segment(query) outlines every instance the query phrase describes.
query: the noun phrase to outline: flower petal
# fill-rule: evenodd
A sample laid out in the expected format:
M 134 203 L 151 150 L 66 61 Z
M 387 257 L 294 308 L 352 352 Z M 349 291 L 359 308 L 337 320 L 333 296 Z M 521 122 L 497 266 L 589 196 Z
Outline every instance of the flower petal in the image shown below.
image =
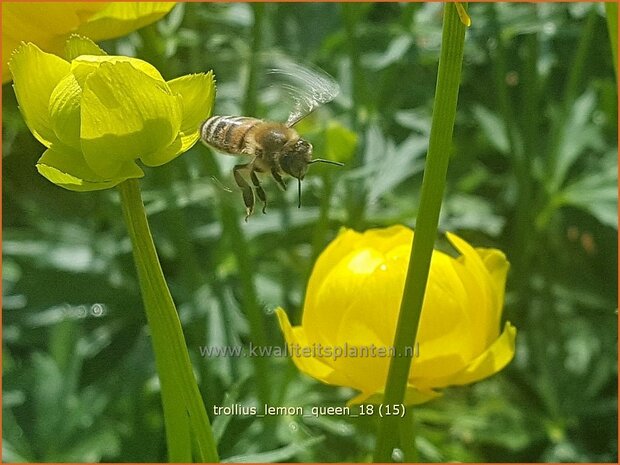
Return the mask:
M 470 340 L 472 344 L 471 349 L 472 358 L 481 354 L 499 336 L 501 311 L 503 307 L 503 303 L 497 308 L 497 301 L 490 274 L 478 252 L 468 243 L 456 235 L 448 232 L 446 236 L 449 240 L 461 254 L 457 260 L 453 260 L 452 263 L 460 278 L 463 282 L 467 292 L 467 300 L 466 307 L 472 309 L 476 307 L 477 311 L 467 311 L 472 321 Z
M 381 229 L 371 229 L 362 233 L 359 233 L 351 229 L 343 228 L 338 235 L 327 247 L 320 255 L 313 269 L 311 279 L 315 278 L 315 282 L 323 279 L 329 270 L 333 268 L 337 262 L 354 250 L 361 246 L 378 247 L 378 250 L 385 251 L 390 249 L 397 245 L 403 244 L 408 242 L 410 246 L 413 238 L 413 232 L 409 229 L 400 225 L 390 227 Z M 311 282 L 308 289 L 308 295 L 311 295 L 310 290 Z M 387 241 L 381 239 L 388 239 Z
M 316 379 L 328 384 L 350 386 L 350 381 L 337 372 L 327 364 L 315 357 L 295 356 L 295 352 L 291 351 L 293 361 L 299 370 Z M 309 344 L 302 327 L 292 327 L 285 311 L 281 308 L 277 308 L 275 312 L 284 335 L 286 343 L 290 346 L 296 346 L 300 348 L 309 347 Z
M 63 49 L 66 35 L 75 30 L 78 25 L 94 13 L 104 8 L 106 4 L 97 2 L 77 2 L 73 3 L 63 2 L 2 2 L 2 55 L 4 59 L 2 69 L 2 75 L 3 83 L 10 81 L 11 75 L 6 64 L 12 51 L 19 47 L 22 41 L 36 43 L 43 51 L 60 54 Z
M 80 153 L 67 148 L 60 150 L 53 147 L 46 151 L 38 161 L 36 166 L 39 173 L 53 183 L 68 190 L 77 191 L 89 191 L 106 189 L 114 186 L 130 178 L 139 178 L 143 176 L 142 170 L 133 162 L 127 162 L 122 171 L 124 176 L 108 179 L 102 178 L 94 173 L 86 164 Z
M 354 269 L 358 279 L 365 274 L 364 270 L 371 273 L 383 263 L 384 258 L 382 254 L 400 245 L 410 246 L 413 235 L 411 230 L 403 226 L 394 226 L 382 229 L 372 229 L 362 233 L 349 229 L 343 229 L 321 254 L 317 260 L 310 277 L 304 304 L 304 313 L 302 325 L 308 330 L 308 335 L 312 341 L 329 339 L 325 331 L 336 334 L 340 326 L 344 312 L 344 307 L 338 308 L 340 304 L 348 306 L 347 296 L 358 295 L 356 290 L 367 289 L 364 283 L 351 278 L 350 270 Z M 319 303 L 319 299 L 328 299 L 333 295 L 337 300 L 328 304 Z M 389 318 L 381 318 L 384 324 L 389 322 Z M 351 289 L 349 285 L 354 285 L 356 289 Z M 394 266 L 391 271 L 399 268 Z M 380 289 L 379 285 L 373 288 Z
M 418 405 L 429 401 L 443 395 L 442 393 L 431 390 L 420 390 L 408 384 L 403 403 L 408 406 L 413 405 Z M 370 393 L 364 392 L 353 398 L 347 402 L 347 405 L 354 405 L 363 403 L 368 404 L 382 404 L 384 397 L 384 392 L 382 391 Z
M 436 380 L 431 384 L 436 387 L 440 387 L 450 385 L 459 385 L 472 383 L 490 376 L 500 371 L 511 361 L 514 356 L 515 350 L 516 328 L 506 321 L 503 333 L 486 351 L 470 363 L 461 373 L 451 376 L 449 380 Z
M 77 81 L 74 75 L 69 73 L 63 78 L 60 81 L 51 94 L 49 101 L 49 113 L 52 127 L 57 138 L 64 144 L 69 146 L 78 152 L 81 150 L 80 141 L 80 103 L 82 94 L 82 90 Z
M 385 252 L 369 247 L 361 247 L 342 259 L 335 265 L 316 289 L 312 298 L 308 295 L 307 302 L 311 302 L 310 306 L 304 309 L 303 324 L 311 341 L 330 341 L 339 343 L 350 342 L 361 329 L 351 330 L 358 322 L 362 322 L 376 336 L 367 342 L 389 347 L 393 342 L 410 252 L 410 245 L 405 243 Z
M 173 94 L 178 94 L 182 97 L 183 107 L 183 119 L 180 130 L 182 137 L 182 143 L 181 150 L 186 151 L 198 140 L 200 126 L 211 114 L 213 108 L 215 96 L 215 84 L 213 73 L 211 72 L 183 76 L 167 82 Z
M 171 95 L 168 87 L 164 81 L 159 81 L 137 69 L 127 62 L 105 62 L 87 77 L 83 91 L 81 111 L 81 129 L 82 149 L 87 163 L 99 176 L 116 178 L 125 162 L 159 150 L 168 146 L 176 139 L 181 122 L 181 106 L 179 97 Z
M 81 34 L 89 37 L 96 41 L 118 37 L 145 26 L 154 22 L 164 16 L 175 6 L 175 2 L 109 2 L 104 9 L 89 17 L 88 20 L 77 28 L 77 32 Z
M 171 92 L 179 96 L 183 107 L 183 118 L 180 129 L 180 134 L 171 145 L 158 151 L 141 157 L 142 162 L 149 166 L 159 166 L 168 162 L 190 149 L 199 139 L 200 124 L 210 116 L 213 106 L 215 94 L 215 86 L 212 72 L 183 76 L 168 82 Z
M 68 60 L 72 60 L 82 55 L 92 55 L 96 56 L 99 55 L 108 55 L 105 51 L 101 49 L 98 45 L 88 38 L 77 34 L 72 34 L 66 42 L 65 47 L 65 58 Z
M 440 376 L 446 376 L 461 371 L 468 361 L 476 357 L 480 352 L 474 352 L 474 345 L 471 340 L 479 330 L 475 326 L 475 319 L 471 315 L 472 311 L 469 305 L 469 290 L 463 280 L 461 275 L 454 266 L 455 260 L 442 252 L 434 251 L 432 256 L 428 282 L 418 331 L 419 357 L 414 358 L 409 379 L 411 383 L 417 386 L 427 386 L 424 380 Z M 476 306 L 481 305 L 479 301 Z
M 36 138 L 44 145 L 49 148 L 51 144 L 58 140 L 53 130 L 50 120 L 48 107 L 51 94 L 56 86 L 69 72 L 70 64 L 57 56 L 43 52 L 35 44 L 24 44 L 15 51 L 9 62 L 9 66 L 14 77 L 14 88 L 20 108 L 27 126 Z
M 356 319 L 350 317 L 344 317 L 347 322 L 343 324 L 344 328 L 340 330 L 338 339 L 330 344 L 342 351 L 344 356 L 338 358 L 332 362 L 333 368 L 351 381 L 348 385 L 363 392 L 374 392 L 384 387 L 387 377 L 389 366 L 389 347 L 382 343 L 379 335 L 375 332 L 371 321 L 364 321 L 364 315 Z
M 179 134 L 176 139 L 169 145 L 157 151 L 141 156 L 140 158 L 143 163 L 148 166 L 154 167 L 162 165 L 172 160 L 184 152 L 183 147 L 183 138 L 179 132 Z
M 499 250 L 495 249 L 475 248 L 476 252 L 479 254 L 489 273 L 491 278 L 491 284 L 493 288 L 495 301 L 495 307 L 499 313 L 495 316 L 499 322 L 504 303 L 505 284 L 510 265 L 506 258 L 505 254 Z
M 97 70 L 102 63 L 130 63 L 136 69 L 158 81 L 163 81 L 163 78 L 157 69 L 151 64 L 139 59 L 123 56 L 97 55 L 80 55 L 71 62 L 71 71 L 75 76 L 81 86 L 84 86 L 86 78 L 93 72 Z

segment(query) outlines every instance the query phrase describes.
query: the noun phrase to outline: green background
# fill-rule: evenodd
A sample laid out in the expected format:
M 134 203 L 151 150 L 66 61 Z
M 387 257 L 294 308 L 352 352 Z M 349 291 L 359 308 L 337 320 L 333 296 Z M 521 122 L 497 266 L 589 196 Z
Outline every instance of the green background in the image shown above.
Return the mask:
M 108 53 L 136 56 L 155 64 L 166 78 L 214 69 L 218 85 L 215 113 L 284 119 L 290 103 L 271 88 L 259 56 L 277 50 L 298 62 L 316 64 L 338 79 L 342 91 L 335 101 L 308 117 L 298 128 L 315 146 L 315 156 L 345 161 L 345 168 L 314 165 L 303 183 L 303 208 L 297 209 L 295 182 L 282 194 L 272 181 L 263 183 L 271 202 L 266 216 L 257 212 L 244 224 L 243 204 L 230 170 L 240 159 L 214 154 L 200 144 L 164 167 L 145 170 L 143 195 L 162 265 L 178 308 L 200 387 L 210 415 L 213 405 L 256 405 L 259 386 L 268 385 L 272 405 L 341 406 L 354 394 L 351 390 L 323 385 L 301 374 L 287 358 L 263 359 L 259 372 L 252 358 L 200 358 L 200 346 L 247 346 L 250 336 L 247 313 L 252 306 L 262 311 L 268 344 L 283 343 L 273 310 L 282 305 L 296 324 L 300 321 L 305 286 L 315 258 L 343 225 L 360 230 L 402 223 L 414 228 L 434 94 L 441 29 L 441 4 L 179 4 L 164 20 L 121 39 L 101 43 Z M 413 409 L 421 461 L 527 461 L 616 462 L 617 456 L 617 89 L 603 5 L 602 4 L 471 4 L 472 27 L 468 29 L 453 149 L 439 230 L 457 232 L 475 245 L 503 249 L 511 263 L 504 316 L 518 328 L 516 358 L 503 372 L 474 386 L 446 389 L 444 397 Z M 23 125 L 10 84 L 3 89 L 3 461 L 164 461 L 166 456 L 161 405 L 151 346 L 117 191 L 74 193 L 56 187 L 37 174 L 34 166 L 43 149 Z M 280 416 L 270 419 L 212 416 L 221 457 L 232 461 L 369 461 L 376 435 L 378 418 Z

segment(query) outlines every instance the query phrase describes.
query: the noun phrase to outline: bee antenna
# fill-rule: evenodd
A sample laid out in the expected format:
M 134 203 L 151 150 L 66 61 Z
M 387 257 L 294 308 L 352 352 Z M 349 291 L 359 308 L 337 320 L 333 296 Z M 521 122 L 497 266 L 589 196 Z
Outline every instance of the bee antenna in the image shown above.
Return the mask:
M 337 166 L 344 166 L 344 163 L 339 162 L 325 159 L 317 158 L 319 159 L 314 159 L 307 163 L 309 163 L 310 164 L 318 162 L 336 165 Z
M 298 179 L 298 208 L 301 208 L 301 180 L 300 178 L 296 178 Z

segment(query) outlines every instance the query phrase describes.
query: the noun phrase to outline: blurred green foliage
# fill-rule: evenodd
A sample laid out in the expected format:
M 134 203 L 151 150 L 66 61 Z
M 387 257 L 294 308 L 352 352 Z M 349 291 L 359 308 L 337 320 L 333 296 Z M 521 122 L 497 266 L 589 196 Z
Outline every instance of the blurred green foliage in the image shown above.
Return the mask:
M 475 245 L 501 248 L 511 261 L 505 315 L 518 329 L 516 358 L 503 373 L 470 387 L 447 389 L 444 397 L 414 409 L 417 447 L 422 461 L 490 461 L 617 462 L 617 88 L 602 4 L 505 4 L 471 4 L 453 153 L 440 228 L 458 232 Z M 162 263 L 177 305 L 206 406 L 257 403 L 266 397 L 274 405 L 342 405 L 352 394 L 349 390 L 321 385 L 299 373 L 288 358 L 200 358 L 200 346 L 233 346 L 258 340 L 270 345 L 283 343 L 272 310 L 281 304 L 299 322 L 306 283 L 315 257 L 343 225 L 360 229 L 399 223 L 414 226 L 433 100 L 441 27 L 441 4 L 190 4 L 179 4 L 165 19 L 132 35 L 101 44 L 110 53 L 136 56 L 155 64 L 166 78 L 213 69 L 218 82 L 217 113 L 283 118 L 287 103 L 269 89 L 256 58 L 260 52 L 277 50 L 302 63 L 313 62 L 337 78 L 343 91 L 336 101 L 307 118 L 300 128 L 316 146 L 317 156 L 348 161 L 345 169 L 314 165 L 304 183 L 303 208 L 297 210 L 295 188 L 281 194 L 273 183 L 265 183 L 271 202 L 267 215 L 256 214 L 243 224 L 243 205 L 229 173 L 237 159 L 213 154 L 201 144 L 166 166 L 147 170 L 142 192 Z M 163 461 L 166 456 L 159 387 L 129 244 L 115 190 L 78 194 L 57 188 L 37 174 L 34 166 L 43 149 L 25 128 L 9 84 L 3 90 L 3 461 Z M 221 457 L 229 461 L 367 461 L 371 457 L 377 424 L 376 417 L 212 417 Z

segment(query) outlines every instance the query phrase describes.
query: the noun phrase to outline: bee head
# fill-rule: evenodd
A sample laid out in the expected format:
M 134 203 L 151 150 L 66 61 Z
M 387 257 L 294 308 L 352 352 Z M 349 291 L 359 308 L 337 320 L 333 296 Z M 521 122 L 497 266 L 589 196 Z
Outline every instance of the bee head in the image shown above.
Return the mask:
M 283 171 L 291 176 L 300 180 L 304 178 L 308 168 L 308 164 L 312 158 L 312 145 L 306 141 L 300 138 L 295 143 L 288 147 L 285 147 L 281 154 L 279 162 L 282 170 Z
M 312 145 L 306 141 L 300 138 L 289 148 L 285 148 L 282 152 L 279 161 L 281 170 L 293 177 L 298 179 L 298 207 L 301 208 L 301 183 L 308 169 L 308 165 L 317 162 L 333 164 L 339 166 L 343 166 L 343 163 L 321 159 L 312 159 Z

